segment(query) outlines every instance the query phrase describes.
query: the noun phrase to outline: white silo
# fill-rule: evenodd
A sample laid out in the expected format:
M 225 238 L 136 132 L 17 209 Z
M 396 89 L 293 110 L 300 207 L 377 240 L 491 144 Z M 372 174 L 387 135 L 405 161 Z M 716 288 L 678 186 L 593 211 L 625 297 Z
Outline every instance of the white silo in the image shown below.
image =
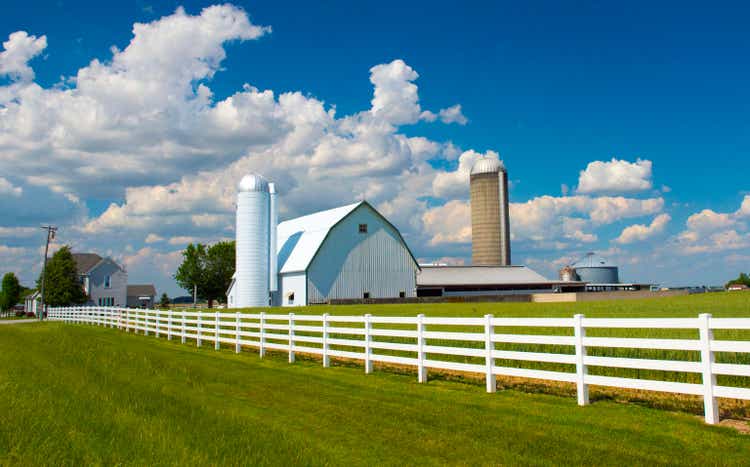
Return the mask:
M 236 223 L 236 254 L 235 301 L 233 306 L 238 308 L 249 307 L 261 307 L 269 305 L 269 285 L 271 221 L 271 196 L 269 188 L 269 184 L 265 178 L 256 174 L 250 174 L 243 177 L 240 182 L 238 188 Z
M 274 183 L 269 183 L 270 203 L 270 231 L 269 254 L 269 288 L 270 292 L 276 292 L 278 289 L 277 252 L 277 225 L 278 221 L 277 206 L 277 195 Z

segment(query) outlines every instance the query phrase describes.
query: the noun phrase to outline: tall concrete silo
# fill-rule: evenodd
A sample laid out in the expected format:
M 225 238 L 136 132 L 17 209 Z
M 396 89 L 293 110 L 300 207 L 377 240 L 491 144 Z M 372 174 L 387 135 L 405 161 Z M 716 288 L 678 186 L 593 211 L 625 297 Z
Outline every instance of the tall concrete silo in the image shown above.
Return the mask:
M 235 302 L 232 306 L 237 308 L 250 307 L 260 307 L 269 305 L 270 270 L 271 196 L 268 181 L 263 177 L 256 174 L 250 174 L 243 177 L 239 183 L 236 218 L 236 239 Z
M 472 226 L 472 265 L 509 266 L 511 263 L 508 187 L 507 173 L 503 164 L 500 160 L 492 157 L 481 157 L 473 166 L 470 173 L 471 216 Z

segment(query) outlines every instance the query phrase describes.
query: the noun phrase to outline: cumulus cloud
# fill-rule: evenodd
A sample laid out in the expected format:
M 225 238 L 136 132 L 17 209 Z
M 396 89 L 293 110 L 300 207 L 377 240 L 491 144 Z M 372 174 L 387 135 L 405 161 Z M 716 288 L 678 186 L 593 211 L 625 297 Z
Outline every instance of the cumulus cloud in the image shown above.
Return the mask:
M 22 195 L 23 189 L 20 187 L 15 186 L 8 180 L 6 178 L 0 177 L 0 195 L 5 195 L 9 196 L 18 197 Z
M 27 64 L 30 60 L 40 54 L 47 46 L 46 36 L 37 37 L 29 34 L 25 31 L 19 31 L 11 33 L 7 41 L 3 42 L 3 50 L 0 54 L 0 76 L 7 75 L 13 80 L 26 82 L 34 79 L 35 74 L 32 68 Z
M 469 193 L 469 189 L 470 171 L 476 161 L 482 157 L 487 157 L 499 160 L 499 155 L 497 152 L 490 150 L 483 154 L 473 150 L 470 150 L 462 152 L 458 159 L 459 163 L 457 169 L 453 171 L 437 173 L 432 183 L 432 186 L 435 196 L 447 198 L 453 198 L 457 197 L 464 198 L 468 197 Z
M 738 210 L 734 212 L 721 213 L 706 209 L 692 215 L 686 221 L 686 228 L 672 239 L 677 251 L 686 254 L 713 253 L 750 248 L 750 230 L 745 220 L 750 212 L 750 196 L 745 196 Z
M 614 158 L 610 161 L 596 161 L 589 163 L 586 169 L 580 172 L 577 191 L 581 194 L 606 193 L 612 194 L 617 193 L 628 193 L 645 191 L 652 188 L 652 161 L 639 159 L 634 163 Z
M 557 197 L 547 195 L 536 197 L 526 202 L 510 203 L 510 221 L 513 241 L 527 241 L 546 248 L 568 248 L 568 244 L 559 240 L 565 240 L 581 243 L 591 243 L 598 240 L 598 236 L 590 230 L 598 227 L 611 224 L 621 220 L 655 214 L 662 211 L 664 204 L 663 198 L 638 199 L 619 197 L 593 197 L 585 196 Z M 470 205 L 468 201 L 453 200 L 442 206 L 432 208 L 423 215 L 426 232 L 431 234 L 431 244 L 456 243 L 470 242 L 471 237 L 470 214 Z
M 614 240 L 616 243 L 623 244 L 629 244 L 646 240 L 651 238 L 656 235 L 663 233 L 671 219 L 669 214 L 664 213 L 655 218 L 650 225 L 637 224 L 626 227 L 618 238 Z
M 462 111 L 462 107 L 460 104 L 456 104 L 456 105 L 440 110 L 438 115 L 441 121 L 446 124 L 455 123 L 461 125 L 465 125 L 468 123 L 468 119 L 463 115 Z

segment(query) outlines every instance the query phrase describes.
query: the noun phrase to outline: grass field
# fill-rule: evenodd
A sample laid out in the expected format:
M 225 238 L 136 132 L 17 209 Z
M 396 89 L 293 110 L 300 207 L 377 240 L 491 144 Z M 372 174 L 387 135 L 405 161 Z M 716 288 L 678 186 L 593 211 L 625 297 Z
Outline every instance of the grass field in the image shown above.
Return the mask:
M 580 465 L 585 464 L 652 465 L 746 464 L 750 454 L 748 438 L 728 428 L 705 426 L 698 417 L 603 401 L 580 409 L 573 399 L 508 390 L 490 395 L 471 385 L 439 380 L 420 385 L 410 376 L 381 372 L 365 376 L 360 368 L 338 366 L 324 370 L 317 361 L 300 361 L 290 366 L 282 355 L 261 360 L 255 353 L 234 354 L 122 333 L 114 329 L 56 323 L 4 326 L 0 333 L 0 465 L 167 464 L 337 465 L 482 464 Z

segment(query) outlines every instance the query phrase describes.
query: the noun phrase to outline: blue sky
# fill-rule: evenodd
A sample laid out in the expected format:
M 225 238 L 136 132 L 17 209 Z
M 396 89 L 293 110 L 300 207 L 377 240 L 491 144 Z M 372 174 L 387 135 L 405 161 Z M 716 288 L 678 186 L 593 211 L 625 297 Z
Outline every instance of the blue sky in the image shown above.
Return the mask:
M 0 176 L 20 201 L 6 204 L 0 252 L 27 283 L 36 276 L 38 238 L 23 230 L 53 218 L 39 205 L 56 206 L 63 242 L 111 255 L 127 263 L 132 282 L 152 281 L 171 294 L 178 293 L 167 272 L 181 246 L 177 236 L 204 241 L 231 237 L 231 212 L 193 201 L 185 202 L 193 216 L 212 215 L 210 225 L 178 216 L 179 193 L 162 205 L 171 225 L 150 225 L 157 214 L 138 204 L 139 189 L 153 197 L 157 187 L 180 192 L 175 183 L 187 184 L 202 171 L 217 171 L 214 176 L 230 177 L 242 170 L 258 170 L 292 186 L 284 208 L 289 216 L 336 205 L 335 195 L 311 199 L 291 172 L 316 177 L 341 177 L 340 205 L 363 193 L 398 223 L 419 258 L 465 260 L 470 246 L 460 228 L 467 190 L 436 190 L 434 179 L 452 173 L 460 186 L 460 153 L 496 151 L 508 166 L 515 212 L 514 258 L 551 276 L 562 263 L 592 249 L 621 263 L 624 278 L 665 283 L 721 283 L 741 270 L 750 270 L 750 241 L 742 202 L 750 191 L 744 166 L 750 146 L 750 40 L 746 31 L 750 8 L 742 3 L 713 5 L 641 2 L 564 5 L 559 2 L 376 2 L 234 3 L 252 24 L 273 28 L 258 35 L 243 31 L 212 43 L 200 60 L 217 59 L 211 72 L 187 81 L 193 90 L 201 83 L 212 91 L 206 109 L 242 91 L 245 82 L 261 91 L 273 90 L 276 103 L 282 93 L 299 91 L 303 98 L 334 111 L 338 132 L 348 117 L 374 114 L 372 67 L 400 60 L 420 76 L 400 82 L 417 84 L 419 109 L 435 112 L 458 104 L 468 124 L 420 118 L 384 122 L 395 127 L 392 132 L 366 131 L 369 136 L 334 145 L 321 139 L 287 162 L 279 155 L 289 147 L 280 134 L 296 123 L 269 117 L 268 126 L 251 121 L 251 127 L 228 135 L 226 126 L 213 132 L 215 156 L 201 144 L 147 133 L 149 108 L 124 105 L 118 90 L 68 81 L 97 58 L 105 67 L 113 63 L 112 45 L 124 52 L 133 38 L 133 23 L 159 22 L 183 5 L 187 17 L 198 17 L 207 2 L 123 2 L 115 6 L 80 2 L 9 2 L 0 18 L 0 40 L 19 30 L 46 39 L 46 46 L 28 59 L 34 78 L 0 72 L 0 86 L 13 87 L 0 109 L 14 107 L 0 118 Z M 20 89 L 32 82 L 46 92 L 66 90 L 82 104 L 88 92 L 101 106 L 89 134 L 77 140 L 68 118 L 86 122 L 87 109 L 61 98 L 54 112 L 43 112 L 50 121 L 29 133 L 1 121 L 40 109 Z M 585 194 L 578 188 L 580 173 L 596 161 L 608 164 L 597 175 L 611 180 L 620 168 L 628 175 L 639 159 L 651 163 L 642 188 L 603 185 Z M 592 207 L 550 208 L 548 204 L 595 203 L 604 196 L 638 201 L 660 199 L 660 206 L 642 206 L 602 219 L 592 219 Z M 141 70 L 159 66 L 167 55 L 177 71 L 188 48 L 163 46 L 136 51 L 138 67 L 128 82 L 136 87 L 144 84 Z M 401 138 L 422 138 L 440 146 L 407 161 L 394 152 L 389 155 L 402 163 L 378 163 L 378 151 Z M 529 212 L 543 210 L 561 229 L 542 233 Z M 108 124 L 125 121 L 136 135 L 129 140 L 113 134 Z M 624 243 L 616 241 L 629 226 L 654 227 Z M 371 172 L 356 166 L 357 151 L 370 144 L 373 159 L 362 162 Z M 217 187 L 204 198 L 225 205 L 232 196 Z M 182 114 L 171 103 L 154 103 L 152 110 L 171 115 Z M 434 218 L 451 210 L 456 225 L 437 225 Z M 149 38 L 157 44 L 170 43 L 166 27 Z M 24 135 L 48 142 L 31 149 L 22 144 Z M 86 159 L 108 163 L 69 165 L 82 150 Z M 425 205 L 408 205 L 407 196 L 426 201 Z M 100 109 L 118 109 L 106 119 Z M 165 126 L 166 133 L 184 129 Z M 569 201 L 575 195 L 592 199 Z

